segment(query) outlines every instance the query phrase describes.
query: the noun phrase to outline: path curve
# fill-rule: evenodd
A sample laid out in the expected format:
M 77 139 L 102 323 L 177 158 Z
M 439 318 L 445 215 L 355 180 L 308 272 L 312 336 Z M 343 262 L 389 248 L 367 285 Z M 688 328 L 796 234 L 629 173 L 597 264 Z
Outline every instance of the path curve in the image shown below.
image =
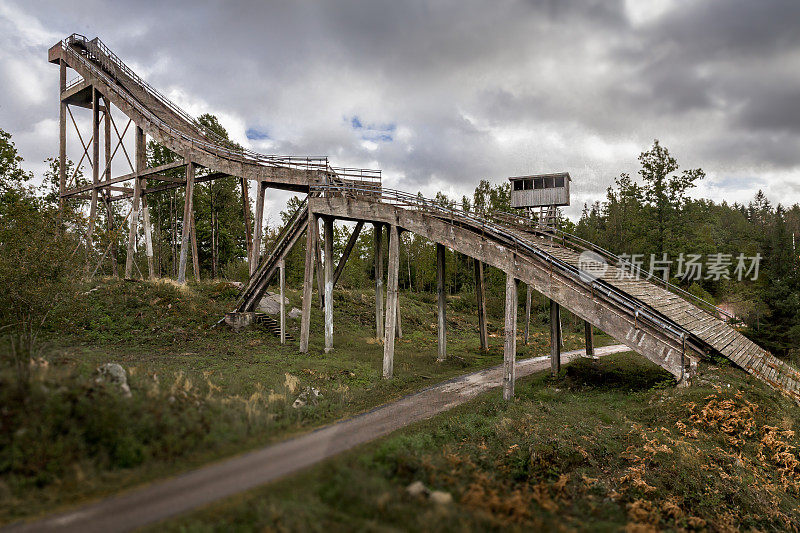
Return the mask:
M 502 365 L 452 379 L 356 416 L 316 430 L 310 433 L 212 464 L 59 514 L 33 522 L 12 524 L 2 532 L 55 531 L 83 533 L 128 531 L 172 517 L 215 501 L 256 487 L 293 473 L 359 445 L 386 435 L 405 426 L 431 417 L 464 403 L 482 393 L 501 385 Z M 549 355 L 517 361 L 516 376 L 520 378 L 550 368 Z M 631 350 L 625 344 L 594 348 L 597 357 Z M 586 355 L 583 349 L 562 353 L 562 364 Z

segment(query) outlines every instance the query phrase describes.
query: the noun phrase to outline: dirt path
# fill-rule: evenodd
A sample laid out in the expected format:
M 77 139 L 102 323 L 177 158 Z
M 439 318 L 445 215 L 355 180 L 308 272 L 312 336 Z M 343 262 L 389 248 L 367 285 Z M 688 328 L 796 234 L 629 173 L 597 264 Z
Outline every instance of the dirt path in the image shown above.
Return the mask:
M 443 412 L 465 402 L 486 391 L 501 385 L 502 366 L 496 366 L 439 384 L 357 416 L 292 439 L 213 464 L 60 514 L 34 522 L 10 525 L 2 531 L 62 531 L 86 533 L 127 531 L 169 518 L 209 503 L 250 489 L 295 472 L 356 446 L 386 435 L 400 428 Z M 550 368 L 549 356 L 518 360 L 516 376 L 520 378 Z M 595 348 L 597 356 L 631 350 L 626 345 Z M 562 364 L 584 355 L 583 350 L 562 353 Z

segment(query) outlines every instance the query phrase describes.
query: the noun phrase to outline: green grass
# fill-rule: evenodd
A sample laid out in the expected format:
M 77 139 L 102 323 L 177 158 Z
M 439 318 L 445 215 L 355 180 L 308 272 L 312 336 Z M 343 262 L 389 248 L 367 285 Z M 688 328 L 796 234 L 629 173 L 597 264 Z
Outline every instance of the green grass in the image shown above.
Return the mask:
M 338 290 L 335 294 L 335 351 L 323 355 L 322 314 L 316 304 L 312 313 L 312 332 L 309 354 L 298 354 L 296 344 L 281 346 L 277 339 L 258 327 L 236 334 L 223 327 L 211 327 L 235 301 L 236 290 L 226 283 L 204 283 L 183 289 L 169 283 L 127 282 L 107 278 L 85 287 L 71 299 L 67 309 L 50 318 L 38 347 L 22 359 L 34 358 L 34 363 L 21 365 L 28 377 L 19 375 L 8 356 L 0 360 L 0 523 L 49 512 L 297 434 L 365 410 L 459 374 L 502 362 L 501 317 L 490 315 L 491 350 L 486 354 L 479 351 L 473 295 L 454 295 L 448 302 L 448 362 L 436 363 L 435 297 L 428 294 L 401 294 L 404 339 L 397 340 L 393 380 L 381 380 L 383 347 L 374 340 L 374 297 L 368 292 Z M 95 383 L 93 371 L 105 362 L 118 362 L 128 370 L 132 399 L 122 398 L 114 388 Z M 519 346 L 519 357 L 542 355 L 550 349 L 545 325 L 535 324 L 530 346 Z M 310 385 L 323 393 L 318 404 L 295 410 L 290 406 L 300 390 Z M 582 344 L 581 328 L 565 319 L 565 349 L 577 348 Z M 298 292 L 288 291 L 291 306 L 301 306 Z M 299 338 L 299 321 L 289 320 L 290 331 Z M 598 345 L 610 343 L 609 338 L 599 338 Z M 499 307 L 497 295 L 489 303 Z
M 504 403 L 496 390 L 449 412 L 342 455 L 302 473 L 205 508 L 151 529 L 188 532 L 272 530 L 284 531 L 401 530 L 474 531 L 509 529 L 618 531 L 689 530 L 796 530 L 800 525 L 800 464 L 793 432 L 800 420 L 797 406 L 732 367 L 706 368 L 695 386 L 677 390 L 666 373 L 634 353 L 606 357 L 597 362 L 579 360 L 567 367 L 555 381 L 543 372 L 519 382 L 514 402 Z M 407 494 L 405 488 L 414 481 L 422 481 L 428 488 L 450 492 L 455 502 L 444 506 Z

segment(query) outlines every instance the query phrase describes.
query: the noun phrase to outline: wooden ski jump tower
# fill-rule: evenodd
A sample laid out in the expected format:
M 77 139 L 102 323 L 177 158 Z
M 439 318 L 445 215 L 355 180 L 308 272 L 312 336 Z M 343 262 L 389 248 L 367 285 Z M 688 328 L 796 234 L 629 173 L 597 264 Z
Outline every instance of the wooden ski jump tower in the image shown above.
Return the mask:
M 334 289 L 364 224 L 374 225 L 376 337 L 383 339 L 383 377 L 393 376 L 394 345 L 400 324 L 398 290 L 400 232 L 411 232 L 435 244 L 437 259 L 439 361 L 446 357 L 445 247 L 474 259 L 479 331 L 483 350 L 488 347 L 483 273 L 486 265 L 503 271 L 506 280 L 503 396 L 510 399 L 514 392 L 517 339 L 517 286 L 521 282 L 528 286 L 525 335 L 527 342 L 532 290 L 551 300 L 552 372 L 560 370 L 561 336 L 559 313 L 562 305 L 585 322 L 587 355 L 592 353 L 592 327 L 597 327 L 672 374 L 681 383 L 687 382 L 703 354 L 717 353 L 796 400 L 800 400 L 800 373 L 754 344 L 720 318 L 728 313 L 657 278 L 623 279 L 615 266 L 621 258 L 550 224 L 559 205 L 569 205 L 569 174 L 512 177 L 512 206 L 529 211 L 539 206 L 539 223 L 508 213 L 481 214 L 449 207 L 418 195 L 382 188 L 380 171 L 330 167 L 327 158 L 264 155 L 238 148 L 208 130 L 140 78 L 99 40 L 74 34 L 50 48 L 48 60 L 60 66 L 59 162 L 60 199 L 78 198 L 91 200 L 86 250 L 104 260 L 90 239 L 100 203 L 131 200 L 125 277 L 133 277 L 135 244 L 141 216 L 150 277 L 154 277 L 147 197 L 160 191 L 184 187 L 185 201 L 180 243 L 179 281 L 184 283 L 192 231 L 194 184 L 229 176 L 257 183 L 256 222 L 250 250 L 251 277 L 226 321 L 236 326 L 253 320 L 254 311 L 273 277 L 278 277 L 283 295 L 284 259 L 304 234 L 306 246 L 299 350 L 308 352 L 311 329 L 311 299 L 315 284 L 324 310 L 325 352 L 334 349 Z M 273 249 L 260 258 L 264 193 L 270 187 L 301 193 L 306 197 L 276 238 Z M 75 127 L 82 152 L 78 167 L 87 159 L 92 169 L 91 183 L 76 183 L 76 172 L 66 175 L 68 121 Z M 177 162 L 148 169 L 145 154 L 146 135 L 159 142 L 179 157 Z M 588 249 L 605 257 L 612 266 L 600 276 L 588 278 L 581 270 L 580 254 Z M 355 228 L 337 263 L 333 257 L 333 220 L 354 221 Z M 90 131 L 82 134 L 71 108 L 91 109 Z M 123 157 L 130 170 L 115 175 L 110 165 L 116 156 Z M 123 140 L 129 130 L 134 132 L 134 158 L 130 156 Z M 124 115 L 128 123 L 120 129 L 111 108 Z M 384 286 L 383 255 L 387 240 L 388 270 Z M 167 176 L 164 171 L 181 168 L 186 177 Z M 67 68 L 79 74 L 73 82 L 67 83 Z M 196 253 L 192 250 L 193 262 L 197 273 Z M 282 340 L 287 337 L 281 320 Z

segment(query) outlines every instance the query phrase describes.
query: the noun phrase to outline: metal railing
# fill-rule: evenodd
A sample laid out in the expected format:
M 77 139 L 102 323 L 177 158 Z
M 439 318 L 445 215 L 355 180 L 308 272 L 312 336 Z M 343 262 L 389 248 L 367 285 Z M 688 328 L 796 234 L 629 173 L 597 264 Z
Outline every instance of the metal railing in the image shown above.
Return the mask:
M 545 236 L 554 238 L 563 245 L 582 250 L 595 252 L 619 268 L 627 270 L 641 279 L 654 283 L 684 299 L 688 300 L 704 311 L 712 315 L 717 314 L 716 318 L 724 317 L 733 322 L 742 321 L 738 317 L 656 275 L 651 271 L 645 269 L 593 243 L 575 235 L 551 226 L 543 227 L 532 219 L 503 211 L 493 211 L 487 215 L 503 222 L 520 226 L 523 230 Z
M 398 190 L 383 188 L 378 192 L 372 189 L 333 184 L 318 184 L 311 187 L 312 192 L 325 196 L 341 196 L 366 197 L 372 200 L 414 210 L 418 210 L 466 227 L 479 234 L 490 236 L 517 250 L 523 251 L 554 268 L 583 285 L 589 285 L 593 293 L 605 296 L 609 301 L 626 310 L 640 323 L 645 321 L 674 336 L 674 341 L 679 345 L 689 338 L 695 339 L 694 346 L 701 346 L 705 343 L 683 327 L 662 315 L 652 312 L 648 306 L 624 293 L 602 279 L 590 279 L 576 266 L 559 259 L 509 232 L 500 224 L 454 207 L 424 197 L 420 194 L 414 195 Z

